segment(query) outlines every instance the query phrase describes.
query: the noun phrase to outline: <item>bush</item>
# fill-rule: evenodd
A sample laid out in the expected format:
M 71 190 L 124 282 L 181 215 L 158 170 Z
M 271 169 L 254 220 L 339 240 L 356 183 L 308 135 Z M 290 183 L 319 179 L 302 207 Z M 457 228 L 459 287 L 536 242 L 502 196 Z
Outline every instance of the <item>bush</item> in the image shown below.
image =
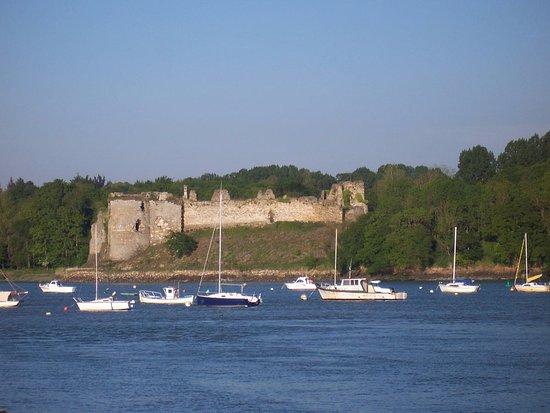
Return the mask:
M 192 252 L 196 250 L 198 246 L 198 242 L 192 237 L 188 235 L 183 232 L 179 232 L 173 233 L 168 237 L 166 243 L 171 253 L 181 259 L 184 256 L 189 256 Z

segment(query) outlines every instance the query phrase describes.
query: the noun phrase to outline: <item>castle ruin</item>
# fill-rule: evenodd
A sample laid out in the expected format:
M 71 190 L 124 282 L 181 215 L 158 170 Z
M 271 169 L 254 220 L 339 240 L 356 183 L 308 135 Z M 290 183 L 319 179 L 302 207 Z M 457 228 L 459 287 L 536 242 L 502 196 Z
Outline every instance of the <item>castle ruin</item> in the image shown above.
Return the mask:
M 113 193 L 109 194 L 108 211 L 99 213 L 97 221 L 92 226 L 92 237 L 90 241 L 90 257 L 95 253 L 97 244 L 98 253 L 112 261 L 125 261 L 150 246 L 162 243 L 171 232 L 217 227 L 219 220 L 219 190 L 215 191 L 210 201 L 199 201 L 195 191 L 184 187 L 183 196 L 179 197 L 163 192 L 149 192 L 138 194 Z M 261 226 L 284 221 L 339 223 L 354 220 L 368 211 L 363 182 L 356 181 L 333 184 L 330 190 L 322 192 L 320 197 L 276 198 L 272 190 L 259 191 L 256 198 L 243 200 L 232 200 L 227 190 L 222 190 L 223 214 L 224 227 L 239 226 Z

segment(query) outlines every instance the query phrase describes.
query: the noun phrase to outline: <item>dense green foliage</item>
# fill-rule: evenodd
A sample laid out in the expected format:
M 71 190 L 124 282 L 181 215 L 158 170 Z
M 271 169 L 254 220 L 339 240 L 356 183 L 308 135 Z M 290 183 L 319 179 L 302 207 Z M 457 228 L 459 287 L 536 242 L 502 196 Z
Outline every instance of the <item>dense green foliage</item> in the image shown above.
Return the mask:
M 188 235 L 183 232 L 173 232 L 167 239 L 166 243 L 170 252 L 175 256 L 179 258 L 186 256 L 188 256 L 198 248 L 198 242 L 194 238 Z
M 70 266 L 83 264 L 87 257 L 90 225 L 99 209 L 106 207 L 109 192 L 167 191 L 180 196 L 184 185 L 196 190 L 200 199 L 209 199 L 221 180 L 233 198 L 254 197 L 259 189 L 272 188 L 277 196 L 316 196 L 337 181 L 364 180 L 370 213 L 347 228 L 342 237 L 342 268 L 352 259 L 354 266 L 363 266 L 372 272 L 397 270 L 447 264 L 451 255 L 453 225 L 459 226 L 459 262 L 512 263 L 517 255 L 523 232 L 529 232 L 531 264 L 542 265 L 550 261 L 550 134 L 511 141 L 497 158 L 485 148 L 478 146 L 461 152 L 458 173 L 453 177 L 439 169 L 422 166 L 384 165 L 375 172 L 363 167 L 349 173 L 340 173 L 336 177 L 291 166 L 270 166 L 245 169 L 222 176 L 207 174 L 200 177 L 176 180 L 166 177 L 132 184 L 124 182 L 108 182 L 102 177 L 75 177 L 72 181 L 55 180 L 39 187 L 22 179 L 10 180 L 6 188 L 0 188 L 0 266 L 13 268 Z
M 502 264 L 513 264 L 517 258 L 524 231 L 530 235 L 530 265 L 548 265 L 550 258 L 550 218 L 548 212 L 550 208 L 550 132 L 543 137 L 535 136 L 528 140 L 522 139 L 510 142 L 496 162 L 492 153 L 479 145 L 460 154 L 459 170 L 453 178 L 436 169 L 415 170 L 401 165 L 386 166 L 379 170 L 368 195 L 371 212 L 347 228 L 342 237 L 341 268 L 352 260 L 354 267 L 362 266 L 370 272 L 396 272 L 408 269 L 420 269 L 435 265 L 448 265 L 452 257 L 453 226 L 458 226 L 458 263 L 462 265 L 478 262 Z

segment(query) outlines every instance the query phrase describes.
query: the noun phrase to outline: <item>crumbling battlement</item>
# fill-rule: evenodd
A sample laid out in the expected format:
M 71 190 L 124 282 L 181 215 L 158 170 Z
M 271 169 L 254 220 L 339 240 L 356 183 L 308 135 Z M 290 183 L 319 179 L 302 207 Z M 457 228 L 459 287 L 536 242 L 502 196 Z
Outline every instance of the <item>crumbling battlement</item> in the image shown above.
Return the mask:
M 101 213 L 94 225 L 98 225 L 97 247 L 102 256 L 114 261 L 122 261 L 130 258 L 149 246 L 163 242 L 169 233 L 195 229 L 217 227 L 219 220 L 219 190 L 215 191 L 210 201 L 199 201 L 195 192 L 184 186 L 182 198 L 163 192 L 151 192 L 136 194 L 111 193 L 109 199 L 108 214 Z M 367 212 L 363 182 L 341 182 L 333 185 L 330 190 L 322 192 L 320 198 L 310 197 L 289 198 L 285 197 L 277 199 L 271 189 L 259 191 L 256 198 L 244 200 L 231 200 L 228 190 L 222 189 L 222 213 L 224 226 L 260 226 L 283 221 L 320 222 L 337 223 L 354 219 Z M 92 238 L 90 242 L 90 256 L 95 252 L 95 227 L 92 227 Z

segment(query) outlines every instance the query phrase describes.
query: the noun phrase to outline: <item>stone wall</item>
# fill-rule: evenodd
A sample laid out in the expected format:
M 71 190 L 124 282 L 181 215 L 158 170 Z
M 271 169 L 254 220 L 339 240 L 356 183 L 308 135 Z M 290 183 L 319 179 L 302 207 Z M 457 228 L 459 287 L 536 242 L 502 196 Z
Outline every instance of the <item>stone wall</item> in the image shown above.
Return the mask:
M 122 261 L 130 258 L 149 246 L 163 242 L 170 233 L 189 229 L 210 228 L 217 226 L 219 222 L 219 190 L 215 191 L 210 201 L 197 201 L 196 192 L 185 187 L 182 199 L 161 191 L 135 194 L 112 193 L 109 198 L 108 217 L 103 213 L 98 214 L 98 220 L 92 228 L 92 239 L 90 243 L 90 258 L 95 252 L 94 226 L 98 224 L 98 249 L 103 258 L 107 258 L 113 261 Z M 331 191 L 323 191 L 320 198 L 308 197 L 276 199 L 271 189 L 260 191 L 255 199 L 241 200 L 232 200 L 227 190 L 222 191 L 224 226 L 260 226 L 285 221 L 340 223 L 344 220 L 352 220 L 367 212 L 367 205 L 364 199 L 364 186 L 362 182 L 343 182 L 332 186 Z
M 169 233 L 173 231 L 177 232 L 182 230 L 182 209 L 181 200 L 167 193 L 153 193 L 130 195 L 116 193 L 110 194 L 109 205 L 108 240 L 108 256 L 110 260 L 119 261 L 127 259 L 151 245 L 157 244 L 163 241 Z
M 223 225 L 227 227 L 234 226 L 259 226 L 282 221 L 321 222 L 332 222 L 337 223 L 342 222 L 342 210 L 336 203 L 322 202 L 307 197 L 282 201 L 270 199 L 236 200 L 223 201 L 222 209 Z M 184 229 L 210 228 L 217 226 L 219 222 L 219 202 L 196 201 L 198 202 L 184 201 Z

